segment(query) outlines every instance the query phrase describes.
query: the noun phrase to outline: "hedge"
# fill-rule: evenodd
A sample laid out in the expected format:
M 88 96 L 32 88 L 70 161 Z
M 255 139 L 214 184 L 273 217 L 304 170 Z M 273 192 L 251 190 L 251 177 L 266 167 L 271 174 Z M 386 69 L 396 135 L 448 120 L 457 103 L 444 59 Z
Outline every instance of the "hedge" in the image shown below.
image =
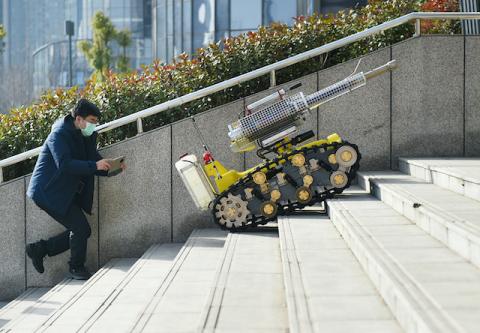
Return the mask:
M 317 47 L 414 11 L 425 9 L 441 11 L 458 10 L 458 0 L 430 0 L 426 2 L 418 0 L 370 0 L 366 6 L 323 16 L 316 14 L 308 17 L 298 16 L 291 27 L 285 24 L 274 23 L 269 26 L 259 27 L 258 31 L 223 39 L 198 50 L 191 56 L 182 53 L 167 65 L 157 61 L 140 71 L 127 74 L 109 73 L 103 82 L 93 79 L 89 80 L 84 88 L 56 89 L 45 92 L 34 104 L 12 109 L 9 114 L 0 115 L 0 160 L 42 145 L 48 134 L 54 121 L 68 112 L 80 97 L 84 97 L 96 103 L 102 111 L 102 122 L 107 122 L 161 103 Z M 314 58 L 278 71 L 277 83 L 282 83 L 365 54 L 408 38 L 414 34 L 414 24 L 403 25 L 362 41 L 334 51 L 324 56 Z M 190 103 L 144 119 L 144 130 L 147 131 L 251 94 L 267 89 L 269 85 L 269 76 L 264 76 Z M 99 146 L 105 146 L 136 135 L 136 123 L 99 135 Z M 459 22 L 424 22 L 423 33 L 460 33 Z M 32 172 L 36 159 L 29 160 L 4 169 L 4 179 L 8 180 Z

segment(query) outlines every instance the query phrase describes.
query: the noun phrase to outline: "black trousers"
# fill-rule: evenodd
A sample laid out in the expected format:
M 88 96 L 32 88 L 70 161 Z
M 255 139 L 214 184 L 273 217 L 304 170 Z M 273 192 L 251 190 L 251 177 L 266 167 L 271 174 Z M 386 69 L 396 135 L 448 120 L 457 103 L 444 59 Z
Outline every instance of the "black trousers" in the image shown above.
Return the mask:
M 82 210 L 75 200 L 73 201 L 64 218 L 50 212 L 46 211 L 49 215 L 66 228 L 67 229 L 63 232 L 46 240 L 46 249 L 48 256 L 52 257 L 70 249 L 71 255 L 69 263 L 70 267 L 79 267 L 83 266 L 86 260 L 87 241 L 91 234 L 91 229 L 87 219 Z

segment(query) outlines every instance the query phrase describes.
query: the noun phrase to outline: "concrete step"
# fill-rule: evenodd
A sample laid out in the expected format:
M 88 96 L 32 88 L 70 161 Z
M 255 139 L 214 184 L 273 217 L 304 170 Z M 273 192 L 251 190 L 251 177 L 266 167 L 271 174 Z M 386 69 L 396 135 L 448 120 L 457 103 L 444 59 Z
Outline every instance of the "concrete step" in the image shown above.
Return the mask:
M 400 170 L 405 173 L 447 189 L 470 198 L 480 201 L 480 158 L 452 158 L 430 159 L 406 158 L 400 158 Z
M 45 321 L 42 324 L 37 330 L 37 332 L 76 332 L 88 318 L 94 314 L 97 308 L 101 306 L 105 300 L 123 280 L 132 266 L 136 263 L 137 258 L 123 258 L 119 259 L 113 259 L 106 267 L 102 269 L 101 274 L 96 274 L 84 284 L 81 290 L 72 297 L 66 302 Z
M 365 173 L 361 172 L 359 176 L 359 183 L 366 187 L 378 198 L 415 223 L 425 231 L 471 262 L 480 267 L 480 202 L 474 200 L 411 176 L 395 172 L 379 172 Z
M 63 325 L 62 329 L 74 325 L 78 322 L 83 309 L 87 309 L 94 305 L 92 303 L 99 300 L 94 297 L 88 297 L 96 294 L 100 295 L 110 288 L 110 281 L 117 279 L 124 275 L 130 266 L 134 263 L 136 259 L 113 259 L 98 271 L 87 281 L 78 281 L 70 279 L 66 279 L 57 285 L 25 311 L 16 320 L 12 320 L 0 330 L 0 332 L 34 331 L 39 332 L 47 330 L 51 326 L 56 328 L 58 324 Z M 69 311 L 67 310 L 76 311 L 75 316 L 71 316 L 68 321 L 57 320 L 64 313 Z M 69 332 L 69 328 L 62 331 Z
M 48 292 L 50 288 L 29 288 L 23 293 L 14 300 L 10 302 L 5 302 L 0 304 L 0 327 L 5 326 L 8 322 L 13 320 L 19 316 L 27 309 L 40 299 L 44 295 Z
M 99 322 L 92 332 L 103 332 L 110 329 L 116 332 L 122 331 L 135 332 L 167 332 L 171 333 L 180 332 L 191 332 L 197 329 L 201 314 L 207 300 L 211 286 L 215 278 L 215 274 L 218 265 L 222 259 L 227 232 L 216 228 L 195 230 L 177 255 L 173 264 L 163 279 L 159 279 L 149 293 L 148 301 L 140 300 L 141 305 L 135 311 L 141 315 L 131 321 L 120 321 L 114 322 L 115 314 L 110 317 L 110 321 Z M 142 285 L 134 284 L 125 296 L 124 302 L 130 304 L 136 301 L 129 299 L 129 295 L 136 294 L 135 289 L 142 288 Z M 122 313 L 122 317 L 126 312 L 124 307 Z
M 294 333 L 325 332 L 363 332 L 374 333 L 403 332 L 398 323 L 351 251 L 328 217 L 302 216 L 280 217 L 278 220 L 283 266 L 290 332 Z
M 154 246 L 142 256 L 127 274 L 121 283 L 117 285 L 115 289 L 103 302 L 88 319 L 83 323 L 78 331 L 85 332 L 103 332 L 107 330 L 111 330 L 117 332 L 129 332 L 136 322 L 141 316 L 144 309 L 155 293 L 162 284 L 173 265 L 175 259 L 180 252 L 183 244 L 172 243 Z
M 1 333 L 10 332 L 31 332 L 38 328 L 46 319 L 79 291 L 82 287 L 85 281 L 79 281 L 68 278 L 62 281 L 51 289 L 32 304 L 22 311 L 21 315 L 17 316 L 5 324 L 0 330 Z
M 277 228 L 267 227 L 244 233 L 233 233 L 228 236 L 225 246 L 224 252 L 203 311 L 197 332 L 288 332 L 288 324 L 280 248 Z
M 480 270 L 387 205 L 371 196 L 352 196 L 328 202 L 330 218 L 345 240 L 405 331 L 410 332 L 433 332 L 437 333 L 448 332 L 480 332 Z

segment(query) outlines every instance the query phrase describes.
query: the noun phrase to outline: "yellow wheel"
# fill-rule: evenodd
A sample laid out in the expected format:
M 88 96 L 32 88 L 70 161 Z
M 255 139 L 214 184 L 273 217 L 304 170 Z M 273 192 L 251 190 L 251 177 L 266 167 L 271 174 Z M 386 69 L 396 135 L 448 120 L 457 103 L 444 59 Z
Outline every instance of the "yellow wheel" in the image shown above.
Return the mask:
M 335 156 L 335 154 L 331 154 L 328 156 L 328 160 L 330 164 L 337 164 L 336 154 Z
M 261 185 L 265 183 L 267 178 L 265 174 L 265 173 L 262 172 L 260 171 L 253 174 L 253 179 L 256 184 Z
M 298 201 L 303 204 L 306 204 L 310 202 L 312 198 L 312 193 L 309 188 L 303 186 L 299 188 L 298 188 L 296 192 L 296 196 Z
M 337 151 L 335 155 L 336 159 L 341 166 L 348 167 L 352 166 L 356 163 L 358 156 L 357 152 L 356 151 L 353 147 L 349 146 L 341 146 Z
M 336 188 L 342 188 L 346 186 L 348 182 L 348 178 L 344 171 L 336 171 L 332 173 L 330 177 L 330 181 L 333 187 Z
M 305 175 L 303 178 L 304 186 L 307 187 L 308 187 L 312 184 L 313 184 L 314 179 L 313 178 L 311 175 Z
M 299 167 L 304 166 L 304 165 L 306 161 L 305 156 L 302 154 L 296 154 L 292 156 L 292 163 L 295 167 Z
M 281 192 L 277 189 L 275 189 L 271 191 L 271 199 L 274 203 L 275 202 L 279 200 L 281 196 Z
M 261 209 L 262 215 L 268 218 L 272 218 L 276 216 L 277 212 L 277 205 L 273 202 L 269 201 L 262 203 Z

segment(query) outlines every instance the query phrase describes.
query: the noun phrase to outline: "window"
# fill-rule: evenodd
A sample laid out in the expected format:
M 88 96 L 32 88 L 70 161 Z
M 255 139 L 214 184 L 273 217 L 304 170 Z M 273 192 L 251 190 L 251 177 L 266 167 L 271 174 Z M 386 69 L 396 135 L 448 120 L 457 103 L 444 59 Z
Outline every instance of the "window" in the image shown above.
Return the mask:
M 213 42 L 214 38 L 215 20 L 215 0 L 194 0 L 194 6 L 193 29 L 194 33 L 193 40 L 193 45 L 194 49 L 199 48 L 211 42 Z
M 182 35 L 183 29 L 182 20 L 183 22 L 182 7 L 182 1 L 175 1 L 174 14 L 175 19 L 174 22 L 174 30 L 175 34 L 174 43 L 174 56 L 178 55 L 179 54 L 183 51 L 183 39 Z
M 167 55 L 166 62 L 170 62 L 170 61 L 173 57 L 173 45 L 174 39 L 173 41 L 174 36 L 173 33 L 174 25 L 173 4 L 174 0 L 167 0 Z
M 166 0 L 157 0 L 156 21 L 157 19 L 156 28 L 156 39 L 157 47 L 155 56 L 162 61 L 166 61 L 167 57 L 166 52 Z
M 145 0 L 144 2 L 143 11 L 144 29 L 143 34 L 145 38 L 151 38 L 152 36 L 152 0 Z
M 230 1 L 229 0 L 225 1 L 217 1 L 215 10 L 216 20 L 216 31 L 215 40 L 219 40 L 229 35 L 230 25 Z
M 339 11 L 340 10 L 347 8 L 353 8 L 358 5 L 358 6 L 367 4 L 365 0 L 322 0 L 320 6 L 320 11 L 323 13 L 335 13 Z
M 293 21 L 292 18 L 297 16 L 297 8 L 295 0 L 287 0 L 289 1 L 281 0 L 264 0 L 264 21 L 267 25 L 273 22 L 282 22 L 291 25 Z
M 296 1 L 298 6 L 296 15 L 311 15 L 314 11 L 318 11 L 318 9 L 320 5 L 321 0 L 298 0 Z
M 184 0 L 183 3 L 183 51 L 187 53 L 191 53 L 192 51 L 192 0 Z
M 256 30 L 258 26 L 262 24 L 262 0 L 231 0 L 231 30 Z
M 125 12 L 123 7 L 111 7 L 110 9 L 109 7 L 109 12 L 108 14 L 111 19 L 115 19 L 122 18 L 125 16 Z

